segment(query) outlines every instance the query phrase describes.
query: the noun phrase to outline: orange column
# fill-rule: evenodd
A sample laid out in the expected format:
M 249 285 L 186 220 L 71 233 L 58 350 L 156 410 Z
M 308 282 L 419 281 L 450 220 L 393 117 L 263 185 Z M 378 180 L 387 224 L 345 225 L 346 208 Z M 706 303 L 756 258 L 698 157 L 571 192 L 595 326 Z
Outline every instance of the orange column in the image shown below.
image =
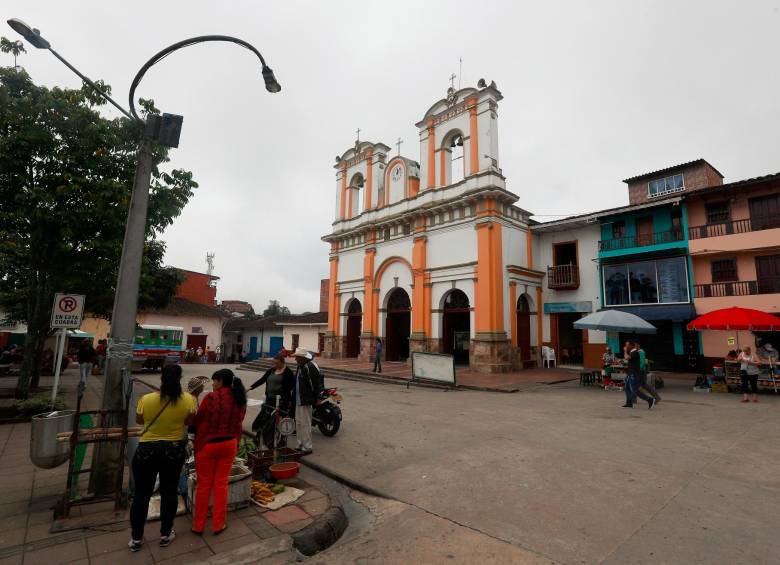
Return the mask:
M 542 291 L 542 287 L 536 287 L 537 316 L 537 346 L 541 347 L 543 343 L 543 314 Z
M 373 149 L 368 149 L 366 161 L 367 161 L 367 170 L 365 184 L 365 210 L 370 210 L 372 207 L 373 189 L 372 185 L 373 177 L 373 168 L 372 163 Z
M 427 180 L 428 188 L 435 188 L 436 184 L 436 176 L 435 171 L 436 167 L 435 158 L 435 129 L 430 121 L 428 128 L 428 178 Z
M 500 224 L 490 221 L 486 221 L 476 225 L 478 253 L 475 307 L 475 325 L 476 332 L 495 333 L 504 331 L 503 286 L 502 228 Z
M 346 218 L 346 206 L 347 190 L 346 167 L 346 163 L 343 163 L 341 167 L 342 183 L 340 203 L 340 213 L 339 218 L 342 220 Z
M 529 269 L 533 268 L 533 257 L 532 238 L 532 234 L 529 228 L 526 232 L 527 257 L 527 265 Z
M 516 313 L 517 303 L 517 283 L 514 281 L 510 281 L 509 285 L 510 295 L 510 315 L 511 337 L 511 342 L 514 347 L 518 347 L 517 326 L 517 317 Z
M 414 284 L 412 296 L 412 335 L 429 337 L 425 335 L 426 323 L 425 292 L 425 273 L 427 254 L 427 236 L 423 235 L 419 235 L 414 238 L 412 254 L 412 266 L 413 284 Z
M 334 242 L 331 249 L 330 266 L 329 300 L 328 319 L 328 330 L 335 335 L 339 335 L 339 326 L 340 312 L 339 295 L 337 291 L 338 269 L 338 245 Z
M 470 121 L 470 130 L 469 134 L 470 138 L 470 173 L 475 175 L 479 170 L 479 159 L 478 136 L 478 128 L 476 99 L 471 99 L 468 103 L 472 105 L 469 107 Z
M 373 314 L 374 310 L 373 275 L 376 250 L 373 246 L 366 249 L 364 257 L 364 286 L 363 325 L 363 332 L 368 334 L 374 332 L 374 318 Z

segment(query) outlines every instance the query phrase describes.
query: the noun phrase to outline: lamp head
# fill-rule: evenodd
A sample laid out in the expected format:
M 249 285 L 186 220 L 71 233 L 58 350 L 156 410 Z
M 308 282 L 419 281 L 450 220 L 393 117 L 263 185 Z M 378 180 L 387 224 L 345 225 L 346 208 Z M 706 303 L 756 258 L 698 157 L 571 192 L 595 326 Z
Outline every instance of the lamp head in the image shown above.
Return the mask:
M 281 85 L 277 81 L 271 68 L 265 65 L 262 69 L 262 75 L 264 79 L 266 86 L 267 91 L 273 93 L 277 93 L 281 91 Z
M 37 48 L 42 49 L 50 49 L 50 43 L 41 36 L 39 30 L 31 27 L 20 19 L 12 18 L 7 21 L 8 25 L 18 33 L 32 45 Z

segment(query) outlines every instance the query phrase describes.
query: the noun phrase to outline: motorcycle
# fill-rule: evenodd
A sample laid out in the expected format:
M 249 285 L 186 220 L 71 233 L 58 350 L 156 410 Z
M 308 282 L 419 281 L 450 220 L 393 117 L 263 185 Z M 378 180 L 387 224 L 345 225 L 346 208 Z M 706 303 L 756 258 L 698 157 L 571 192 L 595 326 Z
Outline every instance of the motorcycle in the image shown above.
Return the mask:
M 330 388 L 322 391 L 319 396 L 313 408 L 312 415 L 312 426 L 317 426 L 321 433 L 326 436 L 331 437 L 335 436 L 341 426 L 342 414 L 339 404 L 343 399 L 342 395 L 337 392 L 338 388 Z

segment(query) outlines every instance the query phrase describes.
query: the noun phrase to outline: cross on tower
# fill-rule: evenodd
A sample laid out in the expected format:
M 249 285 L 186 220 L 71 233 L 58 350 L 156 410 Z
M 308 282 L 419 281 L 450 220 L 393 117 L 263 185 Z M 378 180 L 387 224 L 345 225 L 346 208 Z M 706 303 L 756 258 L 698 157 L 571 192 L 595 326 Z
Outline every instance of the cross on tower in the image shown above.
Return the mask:
M 361 129 L 359 128 L 358 127 L 356 131 L 357 139 L 356 141 L 359 142 L 360 140 L 359 136 Z
M 454 72 L 449 78 L 449 79 L 451 82 L 451 88 L 455 89 L 454 88 L 454 81 L 457 76 Z
M 400 146 L 403 142 L 401 138 L 399 137 L 396 143 L 398 150 L 398 154 L 400 157 Z

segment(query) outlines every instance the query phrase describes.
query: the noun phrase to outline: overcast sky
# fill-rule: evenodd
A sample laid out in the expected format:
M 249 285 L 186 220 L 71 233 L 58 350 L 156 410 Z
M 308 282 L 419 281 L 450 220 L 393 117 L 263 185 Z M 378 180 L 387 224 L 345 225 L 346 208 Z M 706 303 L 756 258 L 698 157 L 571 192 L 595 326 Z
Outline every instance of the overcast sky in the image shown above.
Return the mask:
M 186 48 L 153 67 L 141 84 L 137 96 L 152 97 L 161 110 L 185 116 L 180 148 L 172 151 L 172 166 L 192 170 L 201 187 L 174 225 L 164 235 L 169 265 L 204 272 L 206 251 L 214 252 L 220 299 L 249 300 L 259 312 L 274 297 L 295 311 L 317 310 L 320 279 L 328 275 L 327 246 L 319 239 L 332 228 L 335 194 L 334 157 L 353 145 L 358 126 L 363 140 L 380 141 L 392 147 L 400 135 L 404 155 L 419 161 L 419 141 L 414 123 L 445 93 L 449 78 L 463 58 L 462 86 L 474 86 L 480 77 L 495 81 L 505 97 L 498 108 L 500 164 L 519 205 L 542 216 L 579 213 L 628 203 L 623 178 L 701 157 L 707 159 L 731 181 L 780 171 L 778 160 L 780 1 L 686 2 L 617 1 L 559 2 L 467 1 L 317 2 L 96 1 L 4 0 L 2 18 L 19 17 L 40 30 L 52 46 L 93 79 L 100 78 L 113 85 L 115 97 L 124 102 L 134 73 L 152 55 L 170 43 L 201 34 L 230 34 L 248 41 L 260 50 L 284 87 L 280 94 L 267 94 L 253 54 L 234 45 L 208 44 Z M 21 61 L 36 81 L 49 85 L 78 86 L 78 79 L 48 53 L 30 48 Z M 17 38 L 8 27 L 1 35 Z

